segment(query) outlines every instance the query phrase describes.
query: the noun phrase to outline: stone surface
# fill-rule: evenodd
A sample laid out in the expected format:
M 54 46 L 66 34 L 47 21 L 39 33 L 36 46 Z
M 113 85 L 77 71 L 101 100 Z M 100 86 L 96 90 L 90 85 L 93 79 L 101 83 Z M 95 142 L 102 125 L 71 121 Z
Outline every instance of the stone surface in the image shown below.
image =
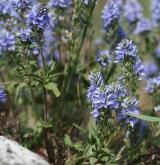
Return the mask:
M 0 165 L 49 165 L 43 158 L 36 154 L 23 147 L 16 142 L 13 141 L 8 139 L 3 136 L 0 136 Z

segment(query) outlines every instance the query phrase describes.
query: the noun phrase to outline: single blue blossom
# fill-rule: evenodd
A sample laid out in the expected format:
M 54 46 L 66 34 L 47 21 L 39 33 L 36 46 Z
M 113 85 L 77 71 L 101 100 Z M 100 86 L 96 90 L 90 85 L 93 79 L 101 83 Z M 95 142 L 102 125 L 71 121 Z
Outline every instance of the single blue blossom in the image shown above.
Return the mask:
M 91 113 L 92 117 L 95 119 L 97 119 L 99 116 L 100 115 L 98 110 L 93 110 Z
M 112 62 L 112 57 L 109 51 L 107 50 L 103 50 L 101 51 L 100 51 L 97 53 L 96 60 L 102 67 L 106 67 L 108 64 Z

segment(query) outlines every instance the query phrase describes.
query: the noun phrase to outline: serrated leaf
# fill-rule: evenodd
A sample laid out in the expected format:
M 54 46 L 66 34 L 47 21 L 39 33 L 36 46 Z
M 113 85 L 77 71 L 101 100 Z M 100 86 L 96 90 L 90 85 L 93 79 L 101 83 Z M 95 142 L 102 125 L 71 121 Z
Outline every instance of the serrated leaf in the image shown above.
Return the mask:
M 61 94 L 57 86 L 57 84 L 51 82 L 47 84 L 44 86 L 47 90 L 48 90 L 52 91 L 56 97 L 59 97 Z
M 136 117 L 135 118 L 147 121 L 152 122 L 160 122 L 160 117 L 156 117 L 144 115 L 138 115 L 130 114 L 126 114 L 132 117 Z

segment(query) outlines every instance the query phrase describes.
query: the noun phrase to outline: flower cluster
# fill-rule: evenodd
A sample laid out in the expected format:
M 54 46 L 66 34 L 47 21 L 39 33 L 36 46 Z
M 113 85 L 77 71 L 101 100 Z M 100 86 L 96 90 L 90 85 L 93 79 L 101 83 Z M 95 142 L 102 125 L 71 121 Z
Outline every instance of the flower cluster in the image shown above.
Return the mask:
M 98 119 L 98 118 L 100 114 L 101 110 L 108 111 L 116 111 L 117 115 L 117 119 L 118 121 L 122 121 L 124 120 L 133 127 L 137 120 L 132 117 L 128 117 L 127 113 L 132 114 L 139 114 L 138 101 L 134 98 L 128 98 L 128 94 L 126 89 L 123 83 L 123 81 L 124 80 L 120 79 L 115 83 L 113 83 L 109 85 L 105 85 L 101 74 L 100 72 L 96 73 L 91 73 L 91 75 L 89 75 L 90 85 L 88 89 L 87 95 L 89 102 L 91 102 L 93 110 L 91 113 L 93 117 L 93 118 Z
M 39 29 L 44 30 L 44 29 L 49 27 L 50 23 L 50 19 L 48 15 L 48 11 L 46 6 L 44 5 L 34 5 L 32 9 L 27 16 L 27 23 L 28 27 L 32 28 L 35 27 Z
M 127 39 L 123 39 L 119 44 L 117 44 L 115 51 L 115 61 L 113 62 L 118 63 L 120 63 L 126 61 L 128 62 L 131 61 L 131 64 L 133 68 L 134 73 L 139 76 L 144 76 L 144 67 L 140 59 L 137 54 L 137 49 L 136 45 L 134 45 L 132 41 Z
M 103 26 L 105 30 L 110 30 L 108 29 L 115 26 L 113 25 L 116 25 L 120 18 L 120 11 L 117 5 L 113 3 L 109 4 L 106 4 L 103 10 L 102 9 L 102 13 L 101 17 L 103 22 Z
M 7 95 L 3 88 L 0 88 L 0 106 L 6 103 L 7 101 Z
M 18 16 L 16 12 L 13 8 L 12 2 L 9 0 L 1 0 L 0 3 L 0 12 L 1 18 L 3 16 L 7 17 L 5 16 L 10 16 L 8 17 L 12 16 L 17 18 Z
M 150 61 L 144 64 L 144 70 L 146 77 L 147 78 L 148 78 L 152 77 L 158 73 L 159 69 L 155 62 L 154 61 Z
M 68 8 L 70 6 L 71 2 L 70 0 L 50 0 L 49 2 L 49 6 L 56 8 Z M 88 1 L 87 0 L 87 2 L 88 2 Z
M 14 51 L 15 49 L 15 39 L 14 35 L 13 35 L 8 31 L 4 29 L 0 29 L 0 54 L 7 51 Z
M 126 97 L 123 101 L 121 105 L 121 109 L 118 114 L 117 119 L 119 121 L 123 121 L 124 119 L 126 123 L 131 125 L 132 128 L 138 121 L 139 120 L 132 117 L 130 117 L 126 114 L 136 115 L 140 114 L 140 111 L 138 106 L 138 102 L 136 98 L 135 97 L 129 98 L 131 97 Z
M 151 94 L 160 87 L 160 75 L 156 76 L 152 78 L 148 78 L 146 79 L 145 90 L 147 93 Z
M 150 32 L 152 29 L 152 25 L 150 21 L 150 20 L 143 18 L 141 19 L 137 22 L 137 23 L 136 27 L 133 33 L 136 35 L 142 34 L 148 32 Z
M 103 50 L 101 51 L 100 51 L 97 53 L 96 60 L 102 67 L 106 67 L 108 64 L 112 62 L 112 57 L 109 51 L 107 50 Z
M 25 29 L 21 29 L 19 33 L 20 34 L 18 34 L 22 41 L 30 41 L 31 37 L 31 29 L 27 28 Z
M 157 26 L 158 25 L 160 24 L 160 5 L 159 0 L 153 0 L 151 1 L 152 3 L 152 17 L 153 25 Z
M 124 16 L 129 23 L 133 23 L 139 20 L 142 16 L 142 9 L 143 11 L 141 4 L 136 0 L 127 0 L 126 4 L 124 6 L 124 10 L 123 8 L 124 12 Z
M 141 60 L 138 56 L 135 61 L 135 64 L 133 66 L 133 70 L 135 74 L 140 78 L 138 79 L 141 79 L 146 76 L 144 69 L 144 65 L 143 65 Z
M 24 11 L 31 8 L 32 4 L 34 0 L 33 1 L 29 0 L 11 0 L 13 7 L 15 7 L 16 10 L 19 10 L 20 9 Z
M 137 57 L 137 49 L 136 45 L 134 45 L 132 41 L 127 39 L 122 40 L 116 47 L 115 52 L 115 63 L 119 63 L 123 61 L 125 60 L 123 59 L 129 58 L 133 58 L 133 59 Z
M 123 7 L 123 0 L 108 0 L 108 3 L 112 3 L 116 4 L 119 8 L 121 11 Z
M 99 72 L 97 73 L 93 72 L 89 75 L 90 87 L 88 88 L 87 95 L 88 100 L 90 100 L 90 102 L 93 98 L 93 94 L 94 92 L 97 88 L 98 87 L 102 85 L 103 85 L 104 81 L 101 73 Z

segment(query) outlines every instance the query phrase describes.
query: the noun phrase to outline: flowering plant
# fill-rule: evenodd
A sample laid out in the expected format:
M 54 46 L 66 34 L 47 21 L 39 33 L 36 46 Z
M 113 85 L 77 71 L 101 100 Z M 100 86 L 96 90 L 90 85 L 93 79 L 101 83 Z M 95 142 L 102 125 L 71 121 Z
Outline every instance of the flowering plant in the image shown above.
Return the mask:
M 159 37 L 160 15 L 160 8 L 158 0 L 151 0 L 150 17 L 147 17 L 146 8 L 137 0 L 110 0 L 106 1 L 92 0 L 50 0 L 46 1 L 30 0 L 1 0 L 0 5 L 0 79 L 0 123 L 3 123 L 0 132 L 4 135 L 9 135 L 13 138 L 32 150 L 36 151 L 42 148 L 45 156 L 50 163 L 59 165 L 68 164 L 124 164 L 159 163 L 159 155 L 160 147 L 155 145 L 160 143 L 158 139 L 160 136 L 159 127 L 160 117 L 158 117 L 160 110 L 160 76 L 159 72 L 160 64 L 160 41 Z M 100 17 L 102 25 L 98 22 Z M 140 151 L 135 154 L 135 150 Z M 102 9 L 99 15 L 100 8 Z M 15 128 L 10 130 L 11 127 Z

